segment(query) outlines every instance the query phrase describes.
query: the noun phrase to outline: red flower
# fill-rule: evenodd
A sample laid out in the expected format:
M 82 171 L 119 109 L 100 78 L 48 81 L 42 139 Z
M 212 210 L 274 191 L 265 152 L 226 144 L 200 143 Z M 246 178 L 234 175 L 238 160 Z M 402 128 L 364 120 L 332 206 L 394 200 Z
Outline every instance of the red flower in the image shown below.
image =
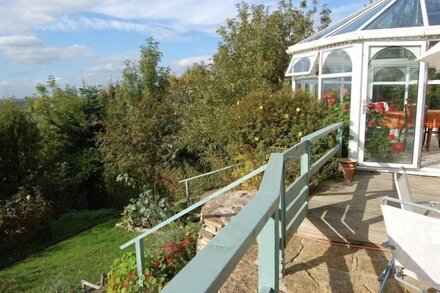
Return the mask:
M 181 245 L 184 247 L 189 247 L 191 243 L 190 237 L 189 236 L 185 236 L 183 240 L 181 241 Z
M 376 122 L 374 121 L 368 121 L 368 127 L 371 128 L 375 127 L 376 126 Z
M 400 142 L 399 142 L 394 145 L 394 149 L 396 153 L 399 153 L 403 151 L 405 147 L 404 143 Z
M 172 255 L 169 255 L 165 257 L 166 264 L 167 262 L 168 264 L 172 262 L 173 260 L 173 259 Z
M 336 101 L 335 98 L 329 98 L 328 100 L 328 104 L 331 105 L 333 105 L 335 102 Z
M 375 110 L 381 113 L 383 113 L 385 111 L 385 107 L 383 103 L 381 102 L 376 102 L 374 108 L 375 106 Z
M 390 134 L 387 136 L 388 140 L 393 141 L 395 139 L 395 135 L 394 134 Z
M 160 266 L 160 262 L 156 261 L 154 262 L 153 262 L 152 266 L 155 267 L 159 267 Z
M 167 253 L 171 254 L 177 251 L 178 249 L 177 245 L 172 241 L 167 244 L 165 249 Z
M 136 272 L 132 271 L 129 273 L 129 277 L 132 278 L 134 277 L 135 273 Z

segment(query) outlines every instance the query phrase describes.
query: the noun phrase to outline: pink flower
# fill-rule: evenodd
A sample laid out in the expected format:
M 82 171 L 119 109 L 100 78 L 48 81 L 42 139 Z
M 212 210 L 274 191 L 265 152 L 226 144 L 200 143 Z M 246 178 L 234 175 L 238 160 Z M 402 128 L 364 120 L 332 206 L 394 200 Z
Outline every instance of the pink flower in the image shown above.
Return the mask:
M 347 95 L 345 94 L 349 94 L 349 90 L 347 88 L 343 88 L 342 90 L 342 94 Z
M 335 98 L 329 98 L 328 100 L 328 104 L 331 105 L 333 105 L 335 102 L 336 101 Z
M 391 141 L 395 139 L 395 135 L 394 134 L 390 134 L 386 137 L 389 138 L 387 139 Z

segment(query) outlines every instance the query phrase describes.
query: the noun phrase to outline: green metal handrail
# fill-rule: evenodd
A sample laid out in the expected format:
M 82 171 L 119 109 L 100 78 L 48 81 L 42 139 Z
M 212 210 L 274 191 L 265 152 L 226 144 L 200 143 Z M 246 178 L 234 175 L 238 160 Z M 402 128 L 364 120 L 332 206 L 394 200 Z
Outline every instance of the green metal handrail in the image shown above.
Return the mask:
M 143 239 L 156 231 L 259 174 L 265 171 L 259 191 L 251 202 L 213 239 L 194 258 L 163 290 L 163 292 L 207 292 L 213 290 L 218 290 L 258 235 L 259 239 L 259 258 L 260 262 L 259 275 L 259 292 L 278 291 L 279 283 L 278 279 L 282 268 L 286 235 L 295 231 L 306 215 L 308 205 L 307 200 L 309 192 L 309 179 L 321 166 L 342 149 L 342 123 L 336 123 L 304 137 L 301 142 L 282 153 L 272 153 L 268 165 L 264 165 L 194 204 L 120 246 L 121 250 L 135 244 L 137 272 L 139 276 L 143 273 L 144 261 L 144 252 Z M 314 163 L 310 165 L 310 150 L 318 139 L 335 131 L 339 132 L 336 146 L 330 150 Z M 284 184 L 284 177 L 285 167 L 301 159 L 301 174 L 287 189 Z
M 267 165 L 264 165 L 237 180 L 222 188 L 210 195 L 187 208 L 176 214 L 164 221 L 134 238 L 121 245 L 119 249 L 124 249 L 128 247 L 133 244 L 135 245 L 136 257 L 137 272 L 139 276 L 142 275 L 144 264 L 144 252 L 143 239 L 149 235 L 153 233 L 174 221 L 189 213 L 210 201 L 225 193 L 238 186 L 250 179 L 263 172 Z
M 309 183 L 310 177 L 326 162 L 333 156 L 341 152 L 342 146 L 342 131 L 343 123 L 336 123 L 302 138 L 300 143 L 282 153 L 275 153 L 270 156 L 259 191 L 249 204 L 244 207 L 237 216 L 210 241 L 205 248 L 196 255 L 164 288 L 162 292 L 214 292 L 218 291 L 250 246 L 255 238 L 259 238 L 258 254 L 259 264 L 259 292 L 279 292 L 279 278 L 282 267 L 286 237 L 286 235 L 295 231 L 306 216 L 308 207 Z M 310 150 L 318 139 L 337 130 L 337 145 L 312 164 L 310 160 Z M 301 160 L 301 175 L 286 189 L 284 182 L 285 167 L 297 160 Z

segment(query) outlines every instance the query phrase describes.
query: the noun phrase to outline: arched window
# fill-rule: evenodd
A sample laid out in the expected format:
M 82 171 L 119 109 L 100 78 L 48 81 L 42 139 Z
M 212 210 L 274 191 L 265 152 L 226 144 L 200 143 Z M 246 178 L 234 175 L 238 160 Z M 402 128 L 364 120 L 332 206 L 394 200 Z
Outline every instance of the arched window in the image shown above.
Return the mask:
M 385 101 L 395 109 L 402 110 L 408 99 L 417 100 L 418 77 L 419 63 L 415 62 L 416 56 L 412 51 L 407 48 L 395 46 L 383 48 L 377 51 L 370 60 L 369 69 L 369 95 L 372 102 Z
M 322 68 L 323 72 L 323 74 L 327 74 L 342 73 L 352 72 L 352 63 L 351 59 L 347 53 L 343 50 L 341 48 L 330 53 L 327 58 L 326 58 Z
M 343 49 L 337 49 L 330 52 L 327 56 L 324 54 L 325 59 L 322 66 L 322 77 L 323 75 L 321 86 L 321 97 L 333 96 L 338 102 L 350 103 L 351 89 L 352 62 L 348 53 Z
M 419 62 L 415 61 L 416 57 L 420 55 L 420 47 L 416 46 L 401 47 L 397 46 L 390 47 L 370 47 L 370 58 L 368 72 L 368 97 L 367 104 L 381 102 L 380 104 L 371 104 L 366 113 L 365 126 L 364 162 L 371 162 L 410 164 L 413 160 L 413 149 L 415 138 L 415 124 L 416 118 L 413 114 L 417 106 L 418 96 Z M 382 114 L 375 113 L 374 105 L 384 105 Z M 399 149 L 394 149 L 393 146 L 399 146 Z

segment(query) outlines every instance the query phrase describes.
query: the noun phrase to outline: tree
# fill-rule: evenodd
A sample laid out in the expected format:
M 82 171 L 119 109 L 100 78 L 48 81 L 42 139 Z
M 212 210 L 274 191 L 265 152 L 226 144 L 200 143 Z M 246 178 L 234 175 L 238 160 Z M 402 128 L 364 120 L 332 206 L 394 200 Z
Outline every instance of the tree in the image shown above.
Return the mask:
M 181 78 L 184 82 L 185 89 L 184 94 L 188 102 L 181 105 L 183 119 L 180 137 L 184 148 L 193 153 L 202 154 L 202 159 L 217 167 L 225 165 L 229 158 L 229 152 L 227 146 L 235 134 L 231 130 L 233 126 L 229 115 L 232 107 L 243 100 L 249 93 L 260 90 L 275 91 L 283 87 L 285 72 L 288 66 L 290 59 L 285 50 L 289 47 L 314 33 L 314 16 L 317 11 L 317 1 L 312 1 L 310 9 L 306 0 L 300 2 L 300 8 L 295 8 L 291 0 L 279 0 L 277 9 L 271 10 L 263 5 L 249 5 L 243 2 L 237 5 L 237 17 L 228 20 L 226 25 L 219 28 L 218 33 L 221 38 L 217 53 L 213 57 L 213 64 L 208 66 L 201 64 L 186 71 Z M 325 5 L 321 15 L 322 27 L 328 24 L 326 17 L 330 12 Z
M 30 181 L 32 176 L 36 169 L 39 138 L 39 132 L 35 124 L 30 117 L 23 110 L 18 103 L 11 99 L 0 101 L 0 199 L 6 199 L 17 192 L 19 187 L 26 185 Z
M 105 171 L 107 175 L 114 180 L 118 174 L 127 174 L 151 188 L 154 195 L 158 194 L 162 187 L 161 172 L 163 167 L 172 156 L 173 143 L 171 139 L 177 125 L 176 113 L 167 95 L 169 74 L 169 69 L 159 66 L 162 54 L 159 50 L 157 42 L 150 38 L 141 47 L 139 61 L 134 62 L 127 61 L 120 86 L 116 88 L 114 98 L 109 101 L 105 124 L 105 131 L 100 136 L 100 146 L 104 156 Z
M 64 88 L 59 87 L 53 77 L 49 77 L 46 85 L 41 84 L 37 85 L 37 95 L 27 101 L 25 108 L 35 121 L 41 136 L 39 157 L 40 161 L 38 172 L 38 179 L 36 183 L 44 196 L 55 203 L 56 212 L 64 211 L 77 206 L 80 194 L 86 194 L 92 205 L 96 204 L 94 198 L 98 196 L 99 191 L 100 177 L 102 167 L 100 155 L 97 149 L 96 140 L 97 133 L 101 131 L 103 110 L 100 100 L 100 87 L 84 85 L 79 91 L 74 87 L 68 85 Z

